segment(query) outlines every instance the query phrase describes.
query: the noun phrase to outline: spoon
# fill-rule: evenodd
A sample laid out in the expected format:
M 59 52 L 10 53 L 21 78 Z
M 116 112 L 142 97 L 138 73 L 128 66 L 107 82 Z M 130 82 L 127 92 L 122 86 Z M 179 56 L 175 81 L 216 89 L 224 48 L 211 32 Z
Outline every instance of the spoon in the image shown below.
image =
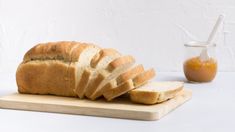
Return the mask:
M 209 60 L 210 58 L 209 53 L 208 55 L 207 47 L 213 42 L 217 32 L 218 32 L 218 30 L 224 19 L 224 15 L 219 15 L 218 19 L 217 19 L 216 23 L 213 28 L 206 43 L 205 48 L 201 51 L 200 56 L 200 60 L 205 61 Z

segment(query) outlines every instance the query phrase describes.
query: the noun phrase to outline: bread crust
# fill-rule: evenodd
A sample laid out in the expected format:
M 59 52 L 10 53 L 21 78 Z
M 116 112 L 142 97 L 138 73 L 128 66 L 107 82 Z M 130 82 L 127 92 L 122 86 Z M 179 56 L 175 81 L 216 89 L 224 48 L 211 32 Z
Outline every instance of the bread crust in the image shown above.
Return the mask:
M 84 49 L 85 50 L 87 48 L 91 47 L 95 48 L 100 49 L 99 47 L 93 44 L 83 43 L 81 43 L 75 47 L 73 51 L 72 50 L 70 57 L 71 55 L 71 61 L 73 62 L 78 61 L 80 56 Z
M 126 93 L 126 92 L 131 90 L 135 88 L 133 81 L 130 79 L 128 80 L 121 85 L 117 86 L 116 88 L 110 89 L 103 94 L 105 98 L 109 101 L 110 101 L 117 97 Z
M 24 57 L 23 61 L 26 62 L 33 60 L 42 60 L 49 59 L 60 60 L 67 61 L 67 62 L 71 61 L 71 53 L 73 48 L 81 44 L 82 43 L 77 42 L 63 41 L 58 41 L 60 42 L 56 42 L 42 43 L 38 44 L 29 50 L 24 56 Z
M 100 50 L 99 54 L 98 52 L 92 59 L 91 62 L 90 66 L 91 64 L 91 67 L 95 68 L 100 61 L 105 57 L 108 56 L 117 54 L 115 55 L 121 55 L 117 50 L 110 48 L 105 49 Z
M 166 91 L 168 92 L 162 93 L 160 95 L 160 97 L 159 97 L 157 102 L 155 103 L 160 103 L 172 98 L 176 96 L 179 92 L 183 90 L 183 86 L 180 86 L 182 87 L 178 87 L 177 89 Z
M 135 61 L 134 57 L 130 55 L 125 55 L 127 56 L 123 56 L 116 59 L 109 64 L 106 70 L 109 70 L 107 71 L 111 72 L 117 68 L 118 67 L 124 64 L 132 62 L 136 62 Z
M 130 92 L 130 97 L 132 101 L 132 102 L 146 104 L 153 104 L 157 103 L 158 97 L 159 99 L 160 94 L 149 91 L 143 91 L 141 92 L 135 91 L 134 90 Z
M 69 67 L 69 63 L 65 63 L 61 61 L 55 60 L 51 60 L 43 61 L 37 60 L 39 61 L 33 61 L 26 63 L 24 63 L 20 64 L 18 68 L 16 73 L 16 77 L 18 88 L 19 93 L 38 94 L 51 94 L 61 96 L 76 96 L 71 85 L 70 87 L 70 80 L 75 80 L 77 79 L 68 76 L 67 68 L 70 71 L 74 70 L 73 69 Z
M 124 82 L 130 79 L 144 71 L 144 69 L 143 65 L 139 64 L 141 65 L 138 65 L 131 69 L 126 72 L 125 72 L 119 76 L 116 80 L 117 81 L 117 85 L 122 83 L 123 82 Z
M 29 50 L 24 56 L 24 62 L 27 62 L 31 60 L 48 60 L 46 59 L 62 60 L 68 62 L 73 62 L 78 61 L 79 57 L 83 50 L 89 47 L 101 48 L 93 44 L 88 43 L 84 43 L 72 41 L 57 41 L 59 42 L 54 42 L 42 43 L 38 44 Z
M 69 82 L 69 88 L 72 89 L 73 93 L 73 95 L 74 93 L 76 97 L 77 95 L 74 91 L 74 90 L 77 86 L 79 82 L 78 78 L 77 77 L 77 73 L 79 72 L 76 72 L 80 69 L 77 68 L 77 63 L 79 62 L 71 62 L 69 65 L 68 69 L 67 70 Z
M 148 70 L 143 72 L 134 78 L 133 79 L 133 80 L 135 87 L 138 87 L 144 84 L 149 80 L 153 78 L 155 75 L 155 70 L 152 68 Z

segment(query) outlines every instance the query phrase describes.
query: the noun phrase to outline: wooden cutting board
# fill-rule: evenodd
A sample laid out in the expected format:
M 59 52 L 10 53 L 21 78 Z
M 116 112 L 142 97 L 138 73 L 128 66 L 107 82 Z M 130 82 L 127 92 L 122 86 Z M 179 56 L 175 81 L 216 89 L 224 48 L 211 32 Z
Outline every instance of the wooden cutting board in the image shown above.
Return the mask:
M 56 113 L 77 114 L 81 115 L 100 116 L 105 117 L 124 118 L 128 119 L 149 120 L 157 120 L 164 116 L 168 113 L 176 108 L 191 98 L 192 94 L 190 90 L 183 90 L 179 95 L 174 98 L 162 103 L 154 105 L 147 105 L 137 104 L 131 103 L 129 99 L 124 97 L 118 99 L 111 102 L 108 102 L 102 99 L 95 101 L 91 101 L 86 99 L 82 99 L 66 97 L 62 97 L 47 95 L 41 95 L 19 94 L 17 93 L 6 96 L 0 97 L 0 108 L 12 109 L 23 110 L 35 111 L 50 112 Z

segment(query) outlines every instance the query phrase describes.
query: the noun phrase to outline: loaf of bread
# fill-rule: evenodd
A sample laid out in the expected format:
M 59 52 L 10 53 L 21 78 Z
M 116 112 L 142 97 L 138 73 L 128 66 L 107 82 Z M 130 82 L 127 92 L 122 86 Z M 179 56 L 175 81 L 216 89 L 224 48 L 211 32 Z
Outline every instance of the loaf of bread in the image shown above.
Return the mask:
M 86 98 L 93 100 L 103 96 L 109 101 L 110 101 L 124 94 L 129 93 L 132 101 L 137 103 L 150 104 L 158 103 L 174 97 L 178 91 L 180 91 L 183 87 L 181 83 L 170 83 L 166 84 L 156 83 L 148 83 L 155 75 L 154 69 L 145 70 L 142 64 L 135 65 L 135 58 L 130 55 L 123 55 L 115 49 L 103 49 L 96 45 L 88 43 L 83 43 L 71 41 L 61 41 L 59 42 L 51 42 L 38 44 L 32 48 L 24 55 L 24 59 L 18 67 L 16 74 L 16 79 L 19 93 L 50 95 L 65 96 L 71 97 Z
M 83 43 L 71 41 L 61 41 L 59 42 L 53 42 L 38 44 L 32 48 L 26 53 L 22 62 L 18 67 L 16 74 L 16 79 L 19 93 L 40 94 L 46 94 L 62 96 L 77 97 L 82 98 L 86 97 L 94 100 L 102 96 L 105 92 L 111 97 L 106 99 L 109 100 L 119 96 L 124 93 L 128 92 L 128 90 L 125 90 L 120 93 L 114 94 L 110 94 L 111 88 L 117 89 L 128 82 L 133 82 L 133 78 L 137 78 L 141 76 L 145 80 L 138 84 L 139 85 L 144 84 L 154 76 L 154 70 L 152 69 L 151 77 L 148 77 L 148 75 L 142 75 L 146 72 L 142 65 L 134 65 L 135 61 L 134 57 L 127 55 L 123 55 L 117 51 L 113 49 L 103 49 L 96 45 L 87 43 Z M 106 89 L 108 85 L 113 85 L 107 89 Z M 132 89 L 137 86 L 133 84 Z

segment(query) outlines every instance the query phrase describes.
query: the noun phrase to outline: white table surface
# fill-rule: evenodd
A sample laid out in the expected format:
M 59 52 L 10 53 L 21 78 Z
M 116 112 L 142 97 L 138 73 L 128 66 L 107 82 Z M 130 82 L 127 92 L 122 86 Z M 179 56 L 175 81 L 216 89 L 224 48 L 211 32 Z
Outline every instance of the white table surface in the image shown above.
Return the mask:
M 0 109 L 0 131 L 19 132 L 44 132 L 51 131 L 64 132 L 93 131 L 97 132 L 112 131 L 123 132 L 127 131 L 140 132 L 155 131 L 162 132 L 166 131 L 183 132 L 203 132 L 201 131 L 210 132 L 214 132 L 235 131 L 235 72 L 226 72 L 224 73 L 218 73 L 216 79 L 212 83 L 196 84 L 190 84 L 186 83 L 185 87 L 193 90 L 193 95 L 192 99 L 160 120 L 156 121 L 143 121 L 120 119 L 85 116 L 49 113 L 22 111 L 14 110 Z M 12 74 L 0 73 L 0 97 L 16 91 L 17 87 L 16 88 L 14 73 Z M 185 80 L 183 73 L 178 72 L 168 73 L 158 73 L 155 80 Z

